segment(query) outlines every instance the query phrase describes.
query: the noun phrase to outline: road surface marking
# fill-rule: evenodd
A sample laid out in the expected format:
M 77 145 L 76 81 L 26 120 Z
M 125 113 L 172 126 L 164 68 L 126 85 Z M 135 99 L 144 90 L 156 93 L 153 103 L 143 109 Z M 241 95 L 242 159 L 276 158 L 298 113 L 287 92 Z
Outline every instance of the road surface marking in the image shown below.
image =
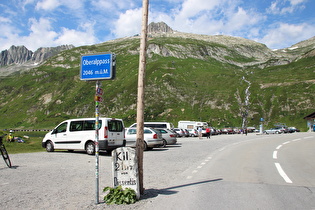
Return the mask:
M 275 163 L 275 165 L 279 173 L 282 177 L 287 183 L 292 183 L 292 181 L 290 179 L 283 170 L 280 164 L 279 163 Z
M 309 136 L 307 137 L 302 138 L 305 139 L 313 138 L 313 136 Z
M 301 140 L 301 138 L 296 139 L 292 140 L 293 142 Z
M 281 145 L 279 145 L 276 149 L 278 150 L 279 149 L 283 146 Z
M 277 151 L 274 151 L 273 154 L 273 159 L 277 159 Z
M 289 141 L 285 142 L 284 141 L 283 145 L 288 144 L 291 142 Z

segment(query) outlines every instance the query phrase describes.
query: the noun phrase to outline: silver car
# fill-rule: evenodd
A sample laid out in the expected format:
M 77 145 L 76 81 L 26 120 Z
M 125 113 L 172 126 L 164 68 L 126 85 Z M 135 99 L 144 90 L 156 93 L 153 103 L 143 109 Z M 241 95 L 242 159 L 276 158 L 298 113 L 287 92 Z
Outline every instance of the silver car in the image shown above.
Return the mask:
M 161 132 L 152 128 L 149 128 L 145 127 L 144 130 L 144 150 L 151 150 L 156 147 L 159 147 L 163 145 L 163 140 Z M 136 134 L 137 132 L 137 128 L 127 128 L 125 131 L 126 146 L 132 147 L 136 147 L 136 140 L 137 136 Z
M 155 129 L 159 131 L 162 133 L 163 143 L 162 147 L 166 147 L 164 146 L 169 145 L 176 144 L 177 142 L 176 134 L 170 130 L 169 129 L 157 128 Z
M 189 132 L 191 137 L 197 137 L 198 135 L 198 131 L 195 129 L 188 129 Z
M 264 133 L 267 134 L 280 134 L 284 132 L 279 128 L 270 128 L 272 129 L 265 130 Z

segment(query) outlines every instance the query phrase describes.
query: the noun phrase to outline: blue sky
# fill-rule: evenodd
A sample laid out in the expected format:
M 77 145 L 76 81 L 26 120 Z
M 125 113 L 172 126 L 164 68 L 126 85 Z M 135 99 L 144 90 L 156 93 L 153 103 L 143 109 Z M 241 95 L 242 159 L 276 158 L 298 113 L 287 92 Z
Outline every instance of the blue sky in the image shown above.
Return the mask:
M 33 51 L 41 47 L 50 47 L 65 44 L 71 44 L 78 46 L 95 44 L 140 33 L 141 25 L 142 0 L 121 0 L 117 1 L 109 0 L 0 0 L 0 51 L 7 49 L 12 45 L 23 45 Z M 149 5 L 149 23 L 163 21 L 175 30 L 183 32 L 211 35 L 228 35 L 242 37 L 266 44 L 271 49 L 285 48 L 297 43 L 315 36 L 315 0 L 309 0 L 150 0 Z

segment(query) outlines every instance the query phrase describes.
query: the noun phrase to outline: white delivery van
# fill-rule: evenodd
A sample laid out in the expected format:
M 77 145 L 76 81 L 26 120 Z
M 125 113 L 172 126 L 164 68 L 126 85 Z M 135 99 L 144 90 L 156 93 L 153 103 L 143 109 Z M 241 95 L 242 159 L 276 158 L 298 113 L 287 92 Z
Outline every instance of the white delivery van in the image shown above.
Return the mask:
M 50 132 L 46 134 L 42 142 L 42 147 L 46 148 L 47 152 L 52 152 L 56 149 L 69 150 L 84 150 L 90 155 L 95 154 L 95 140 L 96 136 L 95 125 L 95 118 L 83 118 L 79 119 L 72 119 L 66 120 L 62 122 Z M 124 147 L 126 143 L 124 132 L 124 125 L 122 119 L 108 118 L 99 118 L 99 149 L 104 150 L 111 151 L 119 147 Z

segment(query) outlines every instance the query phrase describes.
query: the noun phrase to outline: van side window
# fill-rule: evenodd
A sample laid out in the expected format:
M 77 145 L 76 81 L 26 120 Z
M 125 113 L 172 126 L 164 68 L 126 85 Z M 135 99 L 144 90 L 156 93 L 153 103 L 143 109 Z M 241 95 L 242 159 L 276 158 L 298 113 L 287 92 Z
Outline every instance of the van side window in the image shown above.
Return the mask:
M 73 131 L 82 131 L 83 129 L 83 121 L 72 121 L 70 124 L 70 129 L 71 133 Z
M 84 120 L 83 129 L 84 130 L 95 130 L 95 120 L 86 120 L 85 122 Z M 99 120 L 99 128 L 101 128 L 102 124 L 102 120 Z
M 95 130 L 95 120 L 86 120 L 88 121 L 84 121 L 83 131 L 84 130 Z
M 108 123 L 108 130 L 111 132 L 122 132 L 124 128 L 123 125 L 122 121 L 116 120 L 109 120 Z
M 66 132 L 67 126 L 67 122 L 63 123 L 60 125 L 55 129 L 56 131 L 56 133 L 61 133 Z

